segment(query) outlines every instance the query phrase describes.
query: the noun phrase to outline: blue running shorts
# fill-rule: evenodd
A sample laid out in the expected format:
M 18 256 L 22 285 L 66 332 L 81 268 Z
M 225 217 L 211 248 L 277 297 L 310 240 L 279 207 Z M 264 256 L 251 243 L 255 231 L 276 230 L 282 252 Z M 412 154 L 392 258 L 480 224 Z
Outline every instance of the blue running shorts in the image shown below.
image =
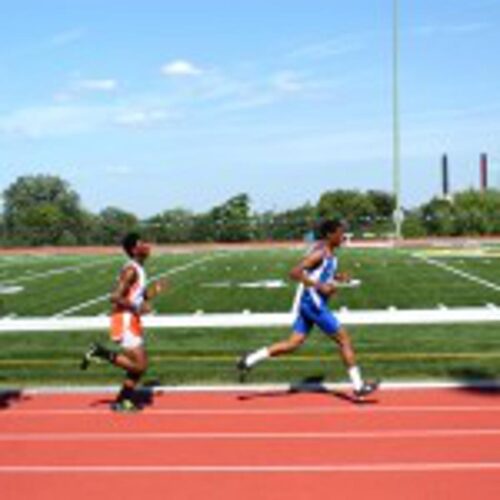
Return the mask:
M 305 335 L 309 334 L 312 329 L 316 324 L 324 333 L 330 336 L 337 334 L 341 327 L 340 322 L 334 313 L 325 305 L 319 308 L 311 304 L 301 304 L 298 315 L 293 325 L 293 331 Z

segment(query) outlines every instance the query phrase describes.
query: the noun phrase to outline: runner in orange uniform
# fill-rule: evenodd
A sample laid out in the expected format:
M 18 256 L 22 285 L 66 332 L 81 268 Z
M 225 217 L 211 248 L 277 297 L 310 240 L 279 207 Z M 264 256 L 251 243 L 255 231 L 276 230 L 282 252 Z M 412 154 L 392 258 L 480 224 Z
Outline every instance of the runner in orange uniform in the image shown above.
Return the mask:
M 130 259 L 122 269 L 116 286 L 111 296 L 112 309 L 110 334 L 112 340 L 121 347 L 121 352 L 115 352 L 97 343 L 92 344 L 83 357 L 81 368 L 86 369 L 92 360 L 105 360 L 125 370 L 126 376 L 121 389 L 112 407 L 115 411 L 135 411 L 139 409 L 134 399 L 134 394 L 136 387 L 147 368 L 148 362 L 144 342 L 144 333 L 142 323 L 142 316 L 150 311 L 150 301 L 157 295 L 166 289 L 167 284 L 166 280 L 159 280 L 148 286 L 144 268 L 144 264 L 151 251 L 150 245 L 142 241 L 138 233 L 130 233 L 122 241 L 123 249 Z

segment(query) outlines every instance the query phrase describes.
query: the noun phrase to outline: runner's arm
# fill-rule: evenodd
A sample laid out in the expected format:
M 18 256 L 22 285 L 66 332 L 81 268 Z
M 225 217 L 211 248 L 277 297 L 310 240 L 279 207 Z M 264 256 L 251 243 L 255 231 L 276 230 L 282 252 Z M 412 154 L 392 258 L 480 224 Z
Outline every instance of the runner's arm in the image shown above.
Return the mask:
M 161 294 L 168 289 L 170 285 L 167 279 L 163 278 L 151 283 L 148 287 L 145 293 L 144 297 L 147 302 L 153 299 L 157 296 Z
M 137 312 L 135 305 L 128 300 L 127 296 L 136 279 L 137 279 L 136 272 L 132 267 L 127 267 L 121 273 L 117 284 L 111 295 L 111 303 L 116 306 L 123 309 L 128 310 L 132 312 Z
M 314 280 L 309 277 L 306 272 L 308 270 L 313 269 L 320 263 L 323 258 L 323 250 L 316 250 L 301 260 L 290 272 L 290 278 L 302 284 L 307 287 L 313 287 L 323 294 L 328 296 L 333 294 L 336 290 L 335 285 L 328 283 L 321 283 Z

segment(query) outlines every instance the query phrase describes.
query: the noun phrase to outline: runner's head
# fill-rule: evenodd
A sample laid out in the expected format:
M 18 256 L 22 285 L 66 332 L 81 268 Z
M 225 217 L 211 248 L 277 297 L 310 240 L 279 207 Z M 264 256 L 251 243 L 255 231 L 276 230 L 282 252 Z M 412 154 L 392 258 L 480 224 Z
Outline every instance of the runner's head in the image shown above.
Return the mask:
M 339 219 L 327 219 L 322 222 L 319 229 L 320 237 L 326 241 L 332 248 L 340 246 L 343 243 L 344 239 L 345 226 L 344 222 Z
M 146 259 L 150 255 L 151 249 L 150 245 L 142 240 L 138 233 L 129 233 L 122 239 L 122 247 L 125 252 L 130 258 L 134 259 L 138 259 L 142 261 Z

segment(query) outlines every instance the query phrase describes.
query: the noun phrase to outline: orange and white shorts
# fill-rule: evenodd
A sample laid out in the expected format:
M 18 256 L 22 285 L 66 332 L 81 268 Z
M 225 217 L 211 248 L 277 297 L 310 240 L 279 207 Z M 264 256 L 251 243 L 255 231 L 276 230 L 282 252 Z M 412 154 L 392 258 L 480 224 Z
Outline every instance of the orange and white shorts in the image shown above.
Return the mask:
M 113 341 L 120 344 L 123 349 L 134 349 L 143 345 L 144 343 L 144 333 L 141 318 L 139 315 L 128 312 L 117 312 L 112 314 L 111 319 L 111 327 L 110 334 Z

